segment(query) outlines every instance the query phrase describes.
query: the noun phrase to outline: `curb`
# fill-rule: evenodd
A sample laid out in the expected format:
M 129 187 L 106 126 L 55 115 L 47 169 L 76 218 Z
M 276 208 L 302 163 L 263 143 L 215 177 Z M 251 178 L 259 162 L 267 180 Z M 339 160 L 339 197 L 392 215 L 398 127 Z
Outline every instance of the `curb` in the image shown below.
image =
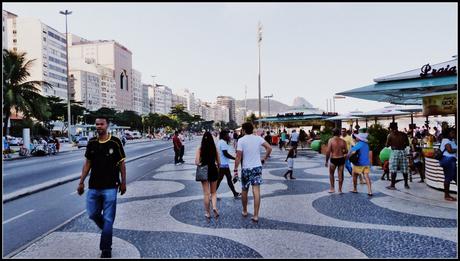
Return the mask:
M 2 202 L 4 203 L 21 198 L 22 197 L 54 187 L 60 185 L 79 179 L 82 173 L 77 174 L 73 174 L 56 180 L 46 182 L 22 189 L 16 192 L 13 192 L 2 197 Z M 126 160 L 126 163 L 160 152 L 173 148 L 168 146 L 168 147 L 151 152 L 132 158 Z
M 24 159 L 36 157 L 31 155 L 29 156 L 20 156 L 12 158 L 4 158 L 3 161 L 11 161 Z M 73 149 L 62 151 L 61 150 L 58 154 L 66 153 L 70 152 L 81 151 L 78 148 L 77 149 Z M 145 142 L 149 142 L 152 140 L 142 140 L 144 141 L 140 141 L 129 143 L 125 144 L 127 145 L 134 144 Z M 157 140 L 153 140 L 151 141 L 155 141 Z

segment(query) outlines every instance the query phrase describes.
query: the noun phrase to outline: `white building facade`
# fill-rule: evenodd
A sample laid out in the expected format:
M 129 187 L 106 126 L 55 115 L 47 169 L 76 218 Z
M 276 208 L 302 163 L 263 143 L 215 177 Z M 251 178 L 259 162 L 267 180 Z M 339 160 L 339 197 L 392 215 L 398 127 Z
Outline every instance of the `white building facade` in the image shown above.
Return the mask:
M 69 66 L 70 66 L 71 86 L 72 98 L 76 101 L 82 102 L 82 106 L 91 111 L 96 111 L 102 107 L 101 96 L 101 77 L 97 69 L 96 65 L 79 61 L 76 62 L 70 61 Z
M 111 40 L 88 41 L 80 37 L 72 35 L 71 39 L 72 39 L 71 45 L 69 48 L 69 53 L 70 59 L 94 59 L 95 63 L 114 70 L 116 105 L 116 110 L 120 111 L 129 110 L 133 110 L 133 83 L 132 60 L 132 53 L 127 48 L 115 41 Z
M 31 60 L 35 59 L 30 69 L 30 77 L 25 81 L 43 81 L 51 84 L 52 88 L 42 85 L 39 92 L 44 96 L 56 96 L 67 101 L 67 67 L 66 44 L 65 34 L 63 34 L 51 27 L 34 18 L 22 17 L 11 15 L 7 19 L 7 45 L 9 49 L 19 52 L 26 52 L 26 59 Z
M 141 115 L 143 114 L 142 93 L 142 74 L 138 71 L 134 69 L 132 71 L 132 84 L 133 90 L 132 92 L 133 96 L 132 101 L 133 107 L 133 111 L 137 112 L 140 116 Z

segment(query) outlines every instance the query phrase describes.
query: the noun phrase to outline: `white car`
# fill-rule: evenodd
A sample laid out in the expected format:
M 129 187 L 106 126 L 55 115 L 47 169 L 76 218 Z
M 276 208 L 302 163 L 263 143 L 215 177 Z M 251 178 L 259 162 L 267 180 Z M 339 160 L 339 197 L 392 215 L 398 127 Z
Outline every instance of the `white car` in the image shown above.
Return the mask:
M 89 138 L 87 137 L 80 137 L 78 140 L 77 144 L 78 148 L 85 147 L 88 145 Z

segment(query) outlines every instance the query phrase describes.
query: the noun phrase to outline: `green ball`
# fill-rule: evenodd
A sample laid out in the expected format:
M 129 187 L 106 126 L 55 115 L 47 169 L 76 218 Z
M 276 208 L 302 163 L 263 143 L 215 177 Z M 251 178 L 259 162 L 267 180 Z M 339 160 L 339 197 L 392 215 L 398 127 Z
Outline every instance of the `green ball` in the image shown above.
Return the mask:
M 321 141 L 319 140 L 314 140 L 311 144 L 311 149 L 315 151 L 320 151 L 321 145 Z
M 391 148 L 383 148 L 380 153 L 379 156 L 380 159 L 382 163 L 387 160 L 389 160 L 392 152 Z

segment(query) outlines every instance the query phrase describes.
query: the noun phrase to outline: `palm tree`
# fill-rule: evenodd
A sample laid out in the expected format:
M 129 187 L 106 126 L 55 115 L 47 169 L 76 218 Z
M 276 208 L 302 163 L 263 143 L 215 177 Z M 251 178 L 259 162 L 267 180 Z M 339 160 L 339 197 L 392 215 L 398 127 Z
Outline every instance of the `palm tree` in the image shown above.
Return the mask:
M 41 120 L 45 118 L 49 115 L 49 112 L 46 100 L 40 93 L 39 87 L 43 85 L 45 86 L 52 87 L 49 83 L 42 81 L 25 81 L 30 75 L 29 71 L 34 60 L 26 61 L 26 53 L 20 53 L 3 49 L 3 102 L 4 126 L 6 130 L 4 133 L 9 134 L 9 129 L 7 126 L 13 108 L 16 114 L 20 112 L 26 117 L 33 117 Z

